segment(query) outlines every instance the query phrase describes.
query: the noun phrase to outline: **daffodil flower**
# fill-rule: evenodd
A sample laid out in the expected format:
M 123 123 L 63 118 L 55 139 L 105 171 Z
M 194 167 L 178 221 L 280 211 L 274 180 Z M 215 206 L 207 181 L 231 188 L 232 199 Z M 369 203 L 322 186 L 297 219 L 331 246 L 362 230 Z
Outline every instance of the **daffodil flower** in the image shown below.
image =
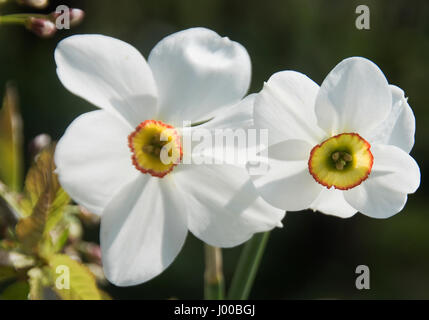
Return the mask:
M 269 170 L 265 175 L 254 177 L 258 192 L 272 205 L 287 210 L 296 211 L 310 208 L 324 213 L 341 217 L 350 217 L 359 211 L 368 216 L 376 218 L 387 218 L 402 210 L 407 200 L 407 195 L 416 191 L 420 182 L 419 167 L 409 153 L 414 143 L 415 117 L 401 89 L 388 83 L 381 70 L 372 62 L 364 58 L 354 57 L 343 60 L 331 71 L 320 86 L 301 73 L 289 71 L 280 72 L 273 75 L 255 99 L 255 123 L 257 127 L 269 129 Z
M 243 165 L 215 164 L 187 165 L 180 162 L 185 152 L 192 152 L 183 148 L 180 127 L 184 120 L 208 128 L 220 127 L 229 128 L 248 124 L 252 121 L 253 96 L 241 100 L 248 90 L 251 73 L 250 57 L 241 45 L 204 28 L 194 28 L 170 35 L 157 44 L 150 54 L 148 61 L 131 45 L 116 39 L 100 35 L 76 35 L 63 40 L 55 51 L 58 77 L 68 90 L 102 109 L 84 114 L 74 120 L 58 143 L 55 157 L 60 183 L 75 201 L 97 214 L 101 214 L 101 242 L 103 266 L 107 277 L 113 283 L 123 286 L 142 283 L 158 275 L 171 264 L 183 246 L 188 230 L 201 240 L 213 246 L 230 247 L 243 243 L 255 233 L 269 230 L 280 225 L 285 212 L 267 204 L 257 193 Z M 167 155 L 172 158 L 170 162 L 160 161 L 166 144 L 171 145 Z

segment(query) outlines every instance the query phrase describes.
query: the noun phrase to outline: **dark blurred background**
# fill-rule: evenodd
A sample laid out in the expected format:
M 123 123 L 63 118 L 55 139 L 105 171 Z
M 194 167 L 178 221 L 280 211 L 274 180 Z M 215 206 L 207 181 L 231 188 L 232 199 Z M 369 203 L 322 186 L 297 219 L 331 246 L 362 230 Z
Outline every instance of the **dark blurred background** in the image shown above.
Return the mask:
M 429 190 L 423 180 L 428 169 L 429 125 L 428 75 L 429 65 L 429 1 L 347 1 L 297 0 L 293 1 L 223 0 L 123 0 L 51 1 L 50 7 L 42 12 L 54 11 L 57 5 L 64 4 L 85 10 L 86 18 L 82 25 L 67 31 L 58 32 L 54 39 L 42 40 L 20 27 L 0 26 L 0 88 L 4 88 L 7 81 L 13 80 L 18 87 L 25 129 L 26 145 L 36 134 L 49 133 L 55 140 L 60 137 L 69 123 L 79 114 L 95 109 L 90 104 L 68 92 L 57 79 L 53 54 L 56 45 L 62 38 L 79 33 L 98 33 L 112 36 L 131 43 L 147 57 L 152 47 L 165 36 L 176 31 L 197 26 L 207 27 L 244 45 L 252 58 L 253 70 L 251 92 L 258 92 L 266 80 L 275 72 L 287 69 L 303 72 L 320 84 L 328 72 L 341 60 L 350 56 L 365 56 L 380 66 L 390 83 L 398 85 L 405 91 L 417 120 L 416 143 L 412 153 L 421 167 L 422 183 L 417 193 L 410 196 L 406 207 L 402 212 L 387 220 L 375 220 L 360 214 L 345 220 L 311 212 L 288 213 L 284 221 L 284 228 L 273 231 L 251 295 L 252 299 L 343 299 L 429 298 Z M 190 234 L 184 249 L 170 268 L 160 276 L 145 284 L 136 287 L 120 288 L 109 286 L 105 289 L 116 299 L 165 299 L 170 298 L 189 299 L 203 297 L 203 245 Z M 369 266 L 371 273 L 371 289 L 358 291 L 355 287 L 355 267 L 362 264 Z M 355 26 L 356 8 L 360 3 L 370 7 L 370 30 L 357 30 Z M 224 250 L 224 270 L 226 279 L 229 284 L 241 248 Z M 1 13 L 26 12 L 24 8 L 7 4 Z M 98 229 L 86 231 L 87 240 L 98 240 Z

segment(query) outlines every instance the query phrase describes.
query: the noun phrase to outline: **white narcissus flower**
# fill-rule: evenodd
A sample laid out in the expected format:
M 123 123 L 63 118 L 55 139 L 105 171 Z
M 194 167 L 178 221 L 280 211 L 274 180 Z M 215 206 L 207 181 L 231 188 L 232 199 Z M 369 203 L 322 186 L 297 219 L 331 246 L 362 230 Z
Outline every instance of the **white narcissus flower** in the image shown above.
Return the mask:
M 331 71 L 320 86 L 301 73 L 290 71 L 279 72 L 272 76 L 255 99 L 255 125 L 260 128 L 268 128 L 270 141 L 268 152 L 270 169 L 265 175 L 255 177 L 255 184 L 262 197 L 276 207 L 292 211 L 303 210 L 308 208 L 344 218 L 352 216 L 358 211 L 373 218 L 387 218 L 402 210 L 407 200 L 407 195 L 416 191 L 420 182 L 419 167 L 409 153 L 414 143 L 415 118 L 402 89 L 389 85 L 381 70 L 372 62 L 364 58 L 354 57 L 343 60 Z
M 183 153 L 179 128 L 184 120 L 196 123 L 210 119 L 202 127 L 238 127 L 250 124 L 253 108 L 253 96 L 241 100 L 246 93 L 250 82 L 251 66 L 248 53 L 241 45 L 204 28 L 194 28 L 170 35 L 157 44 L 150 54 L 148 63 L 134 47 L 117 39 L 99 35 L 80 35 L 69 37 L 60 43 L 55 52 L 58 76 L 66 89 L 103 109 L 81 115 L 70 125 L 57 145 L 55 159 L 60 182 L 73 199 L 93 212 L 101 215 L 101 242 L 103 266 L 108 279 L 118 285 L 134 285 L 151 279 L 168 267 L 180 251 L 189 230 L 198 238 L 213 246 L 230 247 L 243 243 L 255 233 L 269 230 L 280 225 L 285 212 L 269 205 L 258 195 L 244 167 L 227 164 L 186 165 L 179 163 Z M 166 165 L 160 161 L 160 150 L 166 142 L 160 142 L 160 135 L 164 133 L 172 144 L 172 162 Z

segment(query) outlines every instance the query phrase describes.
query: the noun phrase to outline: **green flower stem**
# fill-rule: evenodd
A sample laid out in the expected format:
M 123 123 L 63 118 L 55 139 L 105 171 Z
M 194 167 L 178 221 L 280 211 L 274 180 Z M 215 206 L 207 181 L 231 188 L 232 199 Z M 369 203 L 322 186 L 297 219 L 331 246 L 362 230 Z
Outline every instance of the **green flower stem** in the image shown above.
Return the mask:
M 23 25 L 25 24 L 27 20 L 26 18 L 5 16 L 0 16 L 0 25 L 9 24 L 9 25 L 12 24 Z
M 249 295 L 261 261 L 269 236 L 269 232 L 255 234 L 247 243 L 246 243 L 240 256 L 237 268 L 234 274 L 228 297 L 229 300 L 246 300 Z
M 10 14 L 12 15 L 8 15 L 0 16 L 0 24 L 12 24 L 25 25 L 27 22 L 29 18 L 33 17 L 35 18 L 48 19 L 48 16 L 40 14 Z
M 205 261 L 206 267 L 204 277 L 205 281 L 204 294 L 206 300 L 220 300 L 224 299 L 224 280 L 222 268 L 222 252 L 220 248 L 215 247 L 205 244 Z

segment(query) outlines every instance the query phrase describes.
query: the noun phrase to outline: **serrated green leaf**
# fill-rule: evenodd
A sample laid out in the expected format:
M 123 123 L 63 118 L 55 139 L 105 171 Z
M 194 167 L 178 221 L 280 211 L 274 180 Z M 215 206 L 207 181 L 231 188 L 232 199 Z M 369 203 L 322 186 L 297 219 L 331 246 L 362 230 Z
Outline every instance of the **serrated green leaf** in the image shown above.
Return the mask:
M 13 86 L 9 85 L 6 88 L 5 95 L 3 101 L 3 106 L 0 112 L 0 180 L 4 182 L 11 190 L 16 192 L 20 190 L 22 182 L 23 161 L 22 160 L 22 121 L 18 104 L 18 96 L 16 90 Z
M 47 222 L 46 220 L 45 232 L 48 232 L 52 230 L 58 223 L 63 217 L 65 207 L 67 206 L 70 201 L 70 198 L 66 192 L 61 188 L 59 188 L 55 196 L 55 199 L 49 212 Z
M 36 160 L 28 172 L 25 181 L 25 193 L 30 202 L 31 208 L 34 208 L 37 204 L 41 196 L 48 191 L 58 190 L 59 187 L 57 179 L 55 179 L 53 174 L 55 167 L 53 157 L 54 148 L 50 147 L 43 150 L 37 155 Z
M 54 155 L 55 146 L 50 146 L 42 151 L 38 156 L 34 165 L 30 170 L 27 176 L 25 184 L 25 193 L 27 202 L 21 202 L 33 210 L 31 215 L 20 220 L 16 227 L 16 233 L 23 246 L 24 252 L 38 253 L 41 245 L 44 256 L 54 252 L 49 249 L 53 248 L 49 233 L 61 219 L 65 208 L 70 201 L 69 197 L 60 186 L 55 172 Z
M 29 290 L 29 286 L 27 282 L 21 281 L 19 281 L 12 284 L 6 288 L 0 296 L 1 301 L 2 300 L 27 300 L 28 298 Z
M 28 253 L 34 254 L 38 251 L 40 242 L 42 241 L 44 235 L 44 231 L 51 203 L 53 202 L 53 195 L 47 190 L 40 198 L 38 203 L 34 209 L 32 215 L 29 217 L 21 219 L 18 223 L 16 227 L 16 233 L 22 245 L 24 251 Z
M 25 181 L 25 188 L 24 193 L 25 197 L 21 201 L 21 206 L 27 211 L 29 215 L 38 203 L 40 198 L 47 190 L 55 194 L 56 203 L 54 204 L 54 208 L 60 208 L 70 201 L 69 197 L 61 187 L 58 181 L 57 175 L 54 173 L 55 167 L 54 159 L 55 145 L 51 145 L 43 150 L 38 154 L 34 163 L 28 172 Z
M 4 199 L 5 204 L 12 214 L 13 214 L 14 218 L 22 217 L 22 208 L 19 201 L 20 195 L 16 193 L 11 191 L 6 185 L 1 182 L 0 183 L 0 198 Z
M 54 284 L 54 291 L 64 300 L 101 300 L 102 296 L 96 284 L 96 281 L 94 276 L 87 267 L 65 255 L 61 254 L 51 256 L 49 263 Z M 68 283 L 70 287 L 63 287 Z

